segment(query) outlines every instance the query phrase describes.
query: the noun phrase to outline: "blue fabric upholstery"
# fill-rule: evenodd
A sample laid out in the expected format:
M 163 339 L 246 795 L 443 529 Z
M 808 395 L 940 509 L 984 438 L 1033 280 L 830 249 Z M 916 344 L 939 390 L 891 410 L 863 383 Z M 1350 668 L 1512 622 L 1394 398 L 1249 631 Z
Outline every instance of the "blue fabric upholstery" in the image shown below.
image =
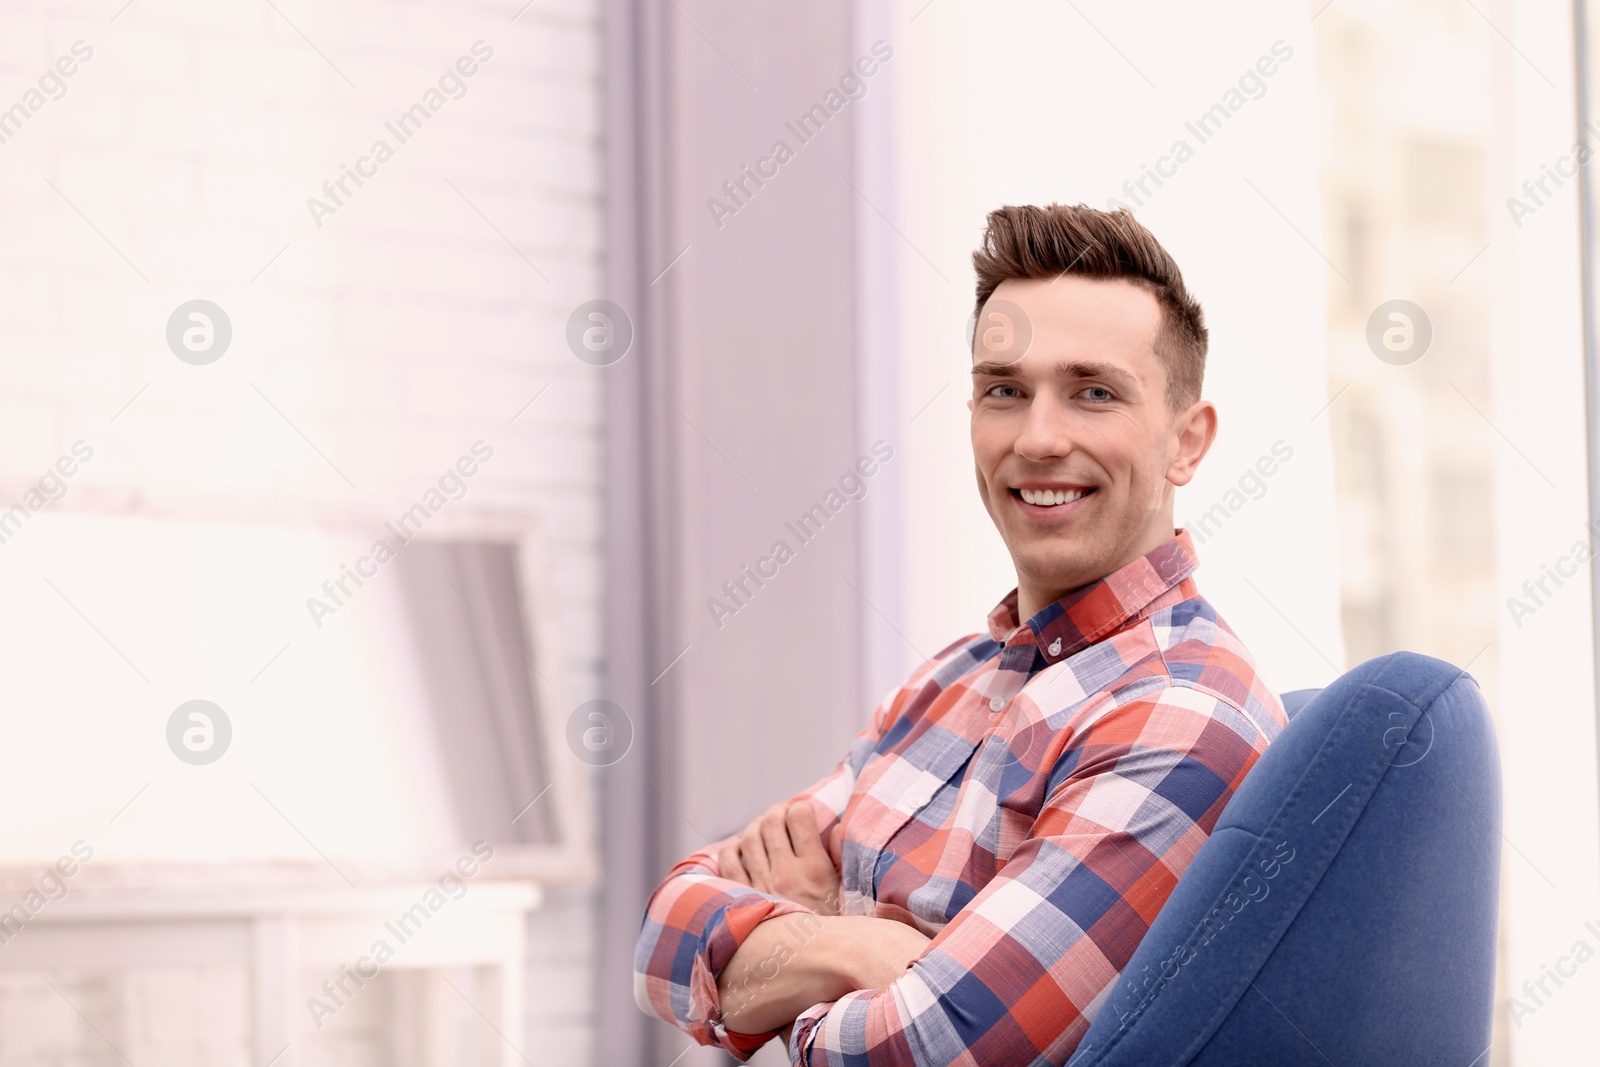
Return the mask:
M 1486 706 L 1472 677 L 1439 659 L 1397 652 L 1368 662 L 1321 689 L 1284 695 L 1292 720 L 1253 768 L 1166 903 L 1069 1064 L 1073 1066 L 1206 1067 L 1405 1064 L 1481 1065 L 1490 1040 L 1500 853 L 1500 782 L 1497 746 Z
M 1318 689 L 1305 689 L 1283 693 L 1280 698 L 1285 708 L 1288 717 L 1292 720 L 1303 707 L 1322 690 Z

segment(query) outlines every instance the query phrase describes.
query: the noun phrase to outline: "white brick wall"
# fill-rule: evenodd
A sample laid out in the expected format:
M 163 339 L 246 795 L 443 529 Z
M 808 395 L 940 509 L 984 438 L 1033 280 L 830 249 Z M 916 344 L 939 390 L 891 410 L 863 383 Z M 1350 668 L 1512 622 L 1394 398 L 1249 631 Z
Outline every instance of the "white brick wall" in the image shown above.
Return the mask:
M 118 1063 L 124 1055 L 133 1063 L 158 1063 L 173 1067 L 247 1067 L 250 1063 L 249 976 L 244 968 L 221 966 L 127 968 L 116 972 L 58 971 L 49 978 L 32 974 L 0 975 L 0 1063 L 8 1067 L 40 1067 Z
M 533 1063 L 571 1065 L 593 1064 L 596 1021 L 592 1007 L 594 982 L 594 932 L 597 919 L 594 894 L 576 888 L 558 888 L 548 891 L 545 908 L 531 916 L 528 942 L 530 990 L 534 990 L 527 1022 L 529 1045 L 524 1051 Z
M 569 690 L 577 700 L 599 692 L 601 374 L 566 351 L 564 323 L 577 303 L 601 295 L 600 27 L 596 0 L 536 0 L 511 24 L 521 2 L 362 0 L 333 6 L 286 0 L 132 0 L 12 0 L 0 14 L 0 110 L 12 106 L 79 39 L 95 53 L 0 149 L 0 509 L 8 506 L 79 437 L 96 449 L 56 509 L 118 510 L 278 521 L 376 521 L 407 505 L 478 437 L 497 449 L 459 509 L 525 517 L 545 528 Z M 532 919 L 529 1046 L 563 1050 L 553 1062 L 584 1063 L 594 1024 L 581 994 L 591 982 L 592 897 L 585 890 L 552 891 L 550 912 Z M 304 202 L 387 132 L 382 125 L 419 100 L 446 67 L 482 38 L 494 57 L 334 215 L 315 227 Z M 165 320 L 180 302 L 212 299 L 232 318 L 232 348 L 205 368 L 180 363 L 165 346 Z M 354 490 L 261 398 L 263 393 L 357 486 Z M 7 995 L 0 996 L 0 1061 L 10 1063 L 4 1019 Z M 547 383 L 550 389 L 512 425 L 510 418 Z

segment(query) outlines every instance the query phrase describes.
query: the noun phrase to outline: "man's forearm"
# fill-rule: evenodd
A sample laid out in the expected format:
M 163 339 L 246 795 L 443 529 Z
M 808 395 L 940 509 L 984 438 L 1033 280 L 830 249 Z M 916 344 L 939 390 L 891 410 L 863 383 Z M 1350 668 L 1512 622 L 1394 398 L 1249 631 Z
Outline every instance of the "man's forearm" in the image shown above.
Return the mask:
M 726 1027 L 739 1033 L 756 1034 L 782 1027 L 815 1003 L 836 999 L 854 989 L 848 966 L 849 957 L 840 941 L 842 917 L 811 914 L 784 914 L 760 923 L 737 949 L 718 979 L 718 992 Z
M 718 987 L 725 1025 L 735 1032 L 753 1034 L 772 1030 L 792 1022 L 805 1009 L 817 1003 L 829 1002 L 855 990 L 885 988 L 903 973 L 908 964 L 920 956 L 931 939 L 908 925 L 889 919 L 865 916 L 820 916 L 812 914 L 786 914 L 760 923 L 734 954 L 718 979 Z

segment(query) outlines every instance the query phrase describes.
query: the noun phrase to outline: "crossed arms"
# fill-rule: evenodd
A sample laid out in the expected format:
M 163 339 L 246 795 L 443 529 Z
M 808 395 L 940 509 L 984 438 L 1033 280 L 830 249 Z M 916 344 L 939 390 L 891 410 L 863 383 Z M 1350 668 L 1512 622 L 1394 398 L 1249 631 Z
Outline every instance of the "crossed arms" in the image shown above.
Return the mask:
M 900 759 L 876 749 L 891 716 L 886 701 L 831 775 L 731 836 L 680 861 L 651 896 L 635 953 L 635 998 L 642 1008 L 744 1059 L 773 1036 L 786 1036 L 791 1060 L 817 1067 L 869 1063 L 874 1067 L 928 1067 L 962 1061 L 1002 1065 L 1067 1062 L 1111 986 L 1267 740 L 1236 707 L 1193 688 L 1174 686 L 1125 701 L 1105 700 L 1050 736 L 1047 749 L 1026 754 L 1039 773 L 1020 779 L 1015 757 L 985 761 L 976 753 L 966 771 L 954 827 L 922 828 L 921 834 L 971 834 L 973 841 L 959 871 L 942 864 L 919 894 L 949 894 L 932 906 L 957 912 L 932 940 L 895 919 L 838 915 L 841 821 L 869 759 Z M 983 869 L 991 817 L 982 799 L 999 806 L 992 816 L 1020 839 L 986 878 Z M 874 794 L 884 776 L 875 762 L 860 787 L 859 803 L 895 804 Z M 1031 825 L 1017 825 L 1018 807 L 1034 812 Z
M 799 800 L 773 806 L 720 848 L 717 861 L 723 877 L 807 906 L 813 914 L 787 914 L 760 923 L 737 949 L 717 980 L 725 1026 L 740 1033 L 755 1034 L 778 1030 L 787 1047 L 794 1019 L 814 1004 L 833 1001 L 854 990 L 887 988 L 925 949 L 932 939 L 896 919 L 838 915 L 840 886 L 837 838 L 832 849 L 823 843 L 810 801 Z

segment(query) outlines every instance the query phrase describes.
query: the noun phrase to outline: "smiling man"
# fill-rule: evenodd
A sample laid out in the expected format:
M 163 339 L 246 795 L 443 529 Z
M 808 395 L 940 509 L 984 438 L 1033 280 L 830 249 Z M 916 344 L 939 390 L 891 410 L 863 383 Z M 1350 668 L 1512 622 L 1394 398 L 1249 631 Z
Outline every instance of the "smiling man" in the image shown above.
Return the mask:
M 1018 585 L 990 612 L 986 631 L 953 642 L 883 700 L 838 767 L 814 785 L 675 865 L 650 898 L 635 951 L 635 997 L 642 1008 L 743 1059 L 775 1035 L 786 1041 L 791 1062 L 818 1065 L 1066 1064 L 1169 894 L 1249 770 L 1287 721 L 1281 703 L 1257 676 L 1252 656 L 1197 589 L 1191 537 L 1173 526 L 1174 489 L 1190 481 L 1216 434 L 1217 410 L 1200 396 L 1207 344 L 1203 315 L 1170 256 L 1130 213 L 1054 205 L 995 210 L 974 260 L 977 278 L 970 431 L 979 493 L 1013 559 Z

